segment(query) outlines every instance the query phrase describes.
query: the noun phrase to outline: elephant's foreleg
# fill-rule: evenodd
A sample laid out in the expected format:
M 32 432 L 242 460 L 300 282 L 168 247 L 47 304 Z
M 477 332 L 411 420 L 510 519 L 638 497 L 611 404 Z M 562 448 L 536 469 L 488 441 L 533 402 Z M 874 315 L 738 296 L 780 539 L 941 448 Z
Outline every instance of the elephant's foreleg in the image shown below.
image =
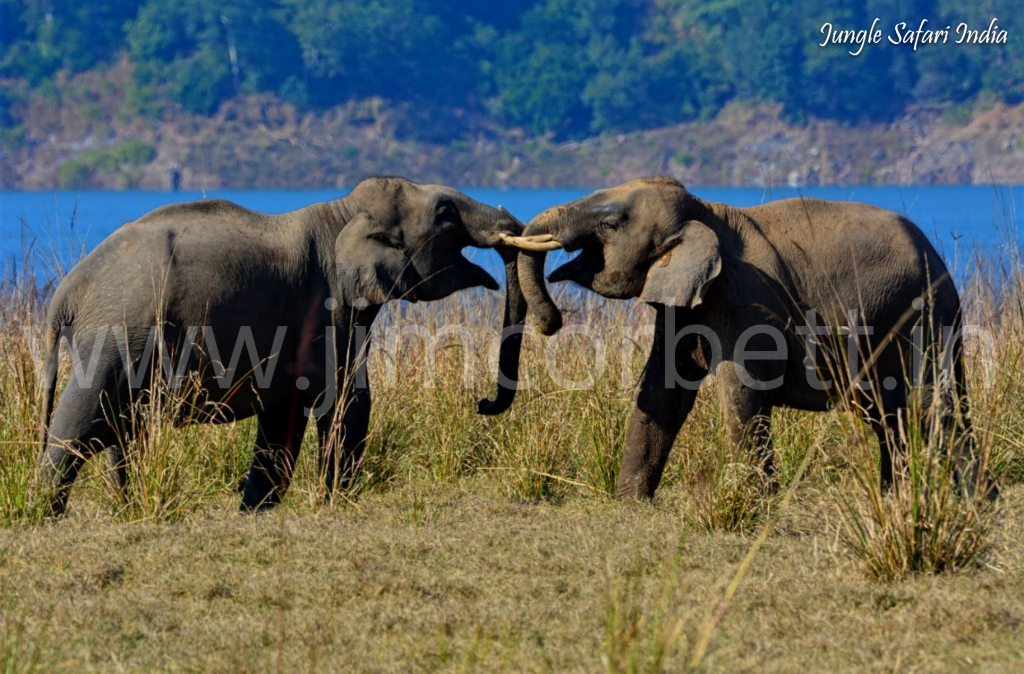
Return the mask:
M 347 489 L 355 476 L 361 463 L 365 449 L 365 443 L 370 421 L 371 401 L 370 391 L 368 385 L 349 392 L 343 403 L 342 424 L 338 426 L 335 414 L 326 414 L 318 420 L 318 432 L 320 443 L 322 476 L 326 490 L 325 497 L 329 499 L 335 489 Z
M 625 450 L 618 479 L 617 492 L 620 497 L 643 499 L 652 498 L 659 483 L 673 443 L 695 402 L 700 383 L 707 373 L 691 356 L 692 349 L 680 347 L 678 355 L 668 356 L 663 321 L 660 317 L 651 352 L 641 379 L 636 403 L 628 418 Z M 665 365 L 674 366 L 675 374 L 692 384 L 682 386 Z
M 355 317 L 353 330 L 343 343 L 338 344 L 339 369 L 337 379 L 343 383 L 338 396 L 339 406 L 317 420 L 321 462 L 321 475 L 325 489 L 325 499 L 330 499 L 336 489 L 348 489 L 360 466 L 365 449 L 365 441 L 368 432 L 371 408 L 371 398 L 367 367 L 368 350 L 370 346 L 369 329 L 379 310 L 379 306 L 372 306 L 363 310 Z
M 853 393 L 854 407 L 863 411 L 864 417 L 878 438 L 880 463 L 880 488 L 885 493 L 892 489 L 894 481 L 894 457 L 905 457 L 909 415 L 907 395 L 903 385 L 890 390 L 879 386 L 877 380 L 882 377 L 876 377 L 873 390 L 864 392 L 854 389 Z M 902 376 L 902 372 L 895 370 L 896 374 Z
M 242 499 L 241 510 L 245 512 L 269 509 L 279 504 L 290 483 L 293 469 L 301 444 L 306 422 L 302 412 L 302 406 L 296 401 L 286 403 L 277 408 L 262 413 L 257 417 L 258 427 L 253 459 Z

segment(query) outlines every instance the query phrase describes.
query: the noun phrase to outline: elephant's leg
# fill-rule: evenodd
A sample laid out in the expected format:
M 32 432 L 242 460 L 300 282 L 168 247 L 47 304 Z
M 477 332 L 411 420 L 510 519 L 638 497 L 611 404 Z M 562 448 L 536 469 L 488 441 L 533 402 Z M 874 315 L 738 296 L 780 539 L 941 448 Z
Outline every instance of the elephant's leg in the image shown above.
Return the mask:
M 240 509 L 245 512 L 269 509 L 279 504 L 290 483 L 295 461 L 301 445 L 306 423 L 298 399 L 259 414 L 257 418 L 257 434 L 252 463 L 245 487 Z
M 355 476 L 362 461 L 369 424 L 371 408 L 371 398 L 369 385 L 349 391 L 347 397 L 343 402 L 342 425 L 339 429 L 334 414 L 326 414 L 317 420 L 321 457 L 321 469 L 326 491 L 325 497 L 329 499 L 335 489 L 347 489 Z
M 854 407 L 862 410 L 866 421 L 870 424 L 878 439 L 879 448 L 880 487 L 883 492 L 891 492 L 894 482 L 894 457 L 905 457 L 909 416 L 906 387 L 900 370 L 894 369 L 895 374 L 890 374 L 886 377 L 875 376 L 873 392 L 858 393 L 854 390 Z M 878 380 L 897 381 L 897 386 L 891 389 L 879 385 Z
M 36 490 L 40 497 L 48 501 L 46 505 L 51 515 L 58 516 L 64 513 L 71 488 L 86 460 L 108 447 L 115 447 L 129 439 L 125 435 L 130 429 L 114 429 L 109 420 L 120 416 L 111 404 L 107 391 L 104 387 L 83 386 L 73 375 L 60 398 L 48 431 L 47 441 L 40 460 Z
M 982 496 L 992 499 L 998 498 L 999 489 L 984 456 L 978 453 L 969 410 L 968 394 L 963 354 L 959 353 L 953 360 L 953 386 L 950 391 L 951 403 L 957 418 L 961 435 L 960 446 L 968 462 L 963 472 L 966 487 L 969 493 L 980 490 Z
M 879 444 L 880 468 L 880 487 L 883 492 L 891 491 L 894 483 L 894 471 L 893 456 L 905 456 L 906 450 L 905 429 L 901 427 L 901 419 L 906 419 L 906 408 L 900 408 L 894 411 L 889 412 L 878 419 L 873 419 L 870 423 L 878 438 Z
M 106 447 L 105 452 L 107 465 L 106 478 L 107 484 L 114 494 L 125 504 L 130 497 L 129 493 L 133 474 L 129 470 L 129 461 L 127 450 L 131 441 L 138 440 L 135 451 L 139 452 L 145 446 L 144 437 L 148 430 L 145 419 L 141 417 L 134 417 L 127 423 L 119 424 L 125 428 L 117 428 L 118 441 Z M 142 456 L 136 456 L 136 461 L 140 460 Z M 122 421 L 128 421 L 123 416 Z
M 946 402 L 948 406 L 939 423 L 943 424 L 941 451 L 950 452 L 953 463 L 955 479 L 965 494 L 995 499 L 999 494 L 999 489 L 984 457 L 978 452 L 971 420 L 968 414 L 966 395 L 950 391 Z
M 343 382 L 339 396 L 341 408 L 341 424 L 339 428 L 338 407 L 317 419 L 320 454 L 321 475 L 325 489 L 325 499 L 330 499 L 336 489 L 349 489 L 362 461 L 369 424 L 371 408 L 371 396 L 367 368 L 367 360 L 370 343 L 369 330 L 379 311 L 380 306 L 371 306 L 359 312 L 354 319 L 355 325 L 343 343 L 337 345 L 339 362 L 337 372 L 338 380 Z
M 725 431 L 737 457 L 748 451 L 752 452 L 765 474 L 771 477 L 775 471 L 774 453 L 771 440 L 771 419 L 773 391 L 753 388 L 740 379 L 732 362 L 725 362 L 718 370 L 718 390 Z M 771 381 L 770 373 L 757 373 L 749 372 L 754 381 Z
M 620 497 L 651 499 L 659 483 L 673 443 L 695 402 L 700 383 L 708 372 L 692 358 L 695 340 L 685 340 L 669 360 L 662 314 L 660 310 L 653 345 L 641 379 L 636 403 L 627 420 L 626 445 L 618 479 L 617 492 Z M 678 381 L 667 378 L 666 363 L 670 368 L 673 362 L 679 377 L 692 383 L 688 386 L 680 385 Z
M 972 425 L 970 419 L 965 415 L 956 422 L 956 435 L 951 444 L 950 450 L 954 452 L 955 479 L 966 494 L 970 496 L 975 496 L 979 495 L 989 499 L 995 499 L 999 494 L 998 486 L 983 457 L 977 452 Z
M 128 483 L 128 475 L 126 457 L 123 445 L 119 443 L 106 447 L 106 454 L 108 466 L 107 473 L 107 480 L 112 490 L 123 500 L 126 498 Z
M 995 484 L 983 466 L 974 446 L 973 430 L 967 411 L 966 399 L 959 397 L 951 382 L 933 383 L 926 385 L 921 412 L 922 430 L 929 443 L 930 448 L 948 461 L 957 484 L 968 494 L 973 494 L 977 488 L 990 494 Z

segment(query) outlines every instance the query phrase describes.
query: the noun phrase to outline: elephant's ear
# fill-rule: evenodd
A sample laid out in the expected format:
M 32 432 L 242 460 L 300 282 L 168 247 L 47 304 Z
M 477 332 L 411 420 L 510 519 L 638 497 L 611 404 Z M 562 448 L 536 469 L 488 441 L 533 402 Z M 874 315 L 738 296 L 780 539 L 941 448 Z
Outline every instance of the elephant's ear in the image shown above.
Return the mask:
M 678 233 L 669 238 L 665 243 L 672 247 L 655 261 L 648 272 L 644 288 L 640 298 L 646 302 L 681 307 L 694 308 L 701 303 L 711 283 L 720 274 L 722 267 L 718 238 L 712 230 L 698 221 L 687 221 Z
M 370 214 L 360 213 L 350 220 L 342 229 L 336 239 L 334 247 L 335 263 L 335 298 L 341 306 L 363 308 L 369 304 L 380 305 L 391 299 L 416 299 L 402 296 L 402 291 L 411 292 L 406 288 L 402 288 L 400 281 L 407 269 L 409 261 L 388 239 L 387 232 L 376 224 Z

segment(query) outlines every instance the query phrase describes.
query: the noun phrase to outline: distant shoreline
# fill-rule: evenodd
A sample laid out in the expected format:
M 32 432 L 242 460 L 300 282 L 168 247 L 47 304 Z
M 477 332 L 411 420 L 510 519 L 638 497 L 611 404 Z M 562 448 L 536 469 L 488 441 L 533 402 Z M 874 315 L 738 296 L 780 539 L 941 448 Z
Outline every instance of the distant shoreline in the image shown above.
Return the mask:
M 685 184 L 717 187 L 978 184 L 1024 184 L 1024 105 L 1010 107 L 1003 104 L 914 108 L 892 122 L 851 126 L 814 118 L 800 125 L 785 121 L 779 105 L 732 103 L 711 120 L 625 134 L 612 134 L 565 142 L 527 136 L 514 130 L 498 130 L 469 139 L 435 143 L 405 137 L 389 124 L 386 112 L 370 115 L 359 106 L 324 117 L 299 112 L 271 96 L 252 96 L 229 101 L 212 117 L 181 115 L 157 123 L 144 120 L 117 121 L 100 129 L 66 126 L 56 130 L 39 125 L 20 148 L 0 150 L 0 190 L 73 188 L 169 190 L 176 182 L 180 189 L 319 189 L 351 185 L 370 175 L 395 174 L 419 181 L 471 187 L 520 188 L 597 188 L 651 175 L 671 175 Z

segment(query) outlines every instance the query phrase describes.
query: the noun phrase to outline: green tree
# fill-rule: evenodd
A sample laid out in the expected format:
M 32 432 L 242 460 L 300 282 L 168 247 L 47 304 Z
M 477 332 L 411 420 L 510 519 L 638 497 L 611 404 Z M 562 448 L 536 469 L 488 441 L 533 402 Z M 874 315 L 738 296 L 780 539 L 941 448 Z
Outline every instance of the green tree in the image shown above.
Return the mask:
M 578 53 L 571 45 L 543 43 L 528 45 L 514 42 L 504 45 L 497 59 L 496 87 L 500 97 L 500 109 L 509 120 L 525 126 L 535 133 L 577 131 L 585 129 L 589 126 L 590 113 L 581 98 L 591 73 L 590 69 L 580 67 Z
M 851 122 L 889 119 L 905 107 L 910 98 L 912 82 L 898 76 L 901 61 L 893 57 L 899 54 L 890 44 L 867 45 L 858 56 L 850 56 L 851 45 L 819 46 L 824 37 L 819 30 L 827 21 L 840 30 L 868 30 L 875 16 L 863 5 L 837 0 L 832 0 L 818 4 L 808 2 L 803 29 L 815 37 L 806 43 L 803 50 L 805 62 L 800 86 L 804 113 Z M 880 18 L 888 24 L 882 27 L 883 35 L 888 34 L 895 17 L 903 16 L 902 12 L 893 9 L 884 12 Z
M 618 72 L 609 72 L 586 94 L 589 83 L 601 74 L 601 64 L 610 62 L 616 56 L 628 58 L 631 38 L 638 26 L 639 13 L 636 5 L 622 0 L 547 0 L 523 14 L 519 29 L 504 37 L 496 50 L 493 76 L 497 95 L 491 107 L 513 123 L 524 125 L 536 133 L 551 132 L 570 135 L 578 135 L 591 129 L 592 109 L 588 102 L 607 101 L 604 110 L 614 118 L 635 82 L 618 68 Z
M 444 21 L 413 0 L 373 0 L 366 2 L 351 0 L 285 0 L 288 8 L 288 25 L 301 47 L 304 68 L 302 80 L 312 103 L 323 106 L 330 105 L 356 97 L 377 96 L 399 101 L 429 99 L 428 104 L 439 106 L 456 103 L 448 97 L 458 90 L 464 92 L 467 76 L 471 82 L 476 69 L 473 63 L 465 61 L 465 41 L 460 41 L 456 26 Z
M 634 40 L 628 50 L 607 49 L 594 58 L 597 65 L 596 73 L 583 88 L 582 101 L 589 106 L 592 116 L 591 128 L 595 131 L 628 131 L 674 124 L 697 117 L 702 111 L 701 93 L 708 84 L 690 67 L 693 57 L 684 44 L 645 55 L 640 40 Z
M 226 98 L 237 92 L 279 91 L 300 63 L 298 43 L 283 23 L 284 11 L 278 4 L 256 0 L 237 0 L 226 4 L 209 0 L 184 0 L 171 4 L 150 0 L 127 25 L 127 43 L 129 54 L 136 66 L 136 78 L 140 86 L 164 88 L 190 112 L 209 114 Z
M 999 28 L 1007 32 L 1006 44 L 990 45 L 964 45 L 964 49 L 976 63 L 980 59 L 984 64 L 981 77 L 981 89 L 986 93 L 1008 104 L 1017 105 L 1024 101 L 1024 43 L 1021 38 L 1024 34 L 1024 15 L 1019 2 L 1004 0 L 992 0 L 984 14 L 977 10 L 971 13 L 971 28 L 981 30 L 988 27 L 988 22 L 993 18 L 997 18 Z
M 192 112 L 208 114 L 237 93 L 274 92 L 302 107 L 324 107 L 359 98 L 382 97 L 400 110 L 398 130 L 438 141 L 461 135 L 465 109 L 496 121 L 562 137 L 650 128 L 713 115 L 730 99 L 779 102 L 790 120 L 814 116 L 849 122 L 891 119 L 915 102 L 964 104 L 980 97 L 1016 104 L 1024 99 L 1024 21 L 1017 0 L 987 0 L 981 5 L 966 5 L 956 0 L 510 0 L 501 3 L 485 0 L 237 0 L 0 0 L 0 77 L 19 81 L 6 98 L 4 125 L 18 127 L 14 102 L 53 88 L 53 75 L 103 66 L 126 51 L 134 66 L 134 80 L 125 88 L 126 112 L 156 117 L 171 98 Z M 886 37 L 896 21 L 916 22 L 927 17 L 935 29 L 964 22 L 980 31 L 994 16 L 1009 35 L 1008 44 L 920 46 L 869 45 L 855 58 L 844 45 L 819 46 L 825 21 L 842 30 L 866 30 L 876 16 Z
M 0 48 L 4 48 L 0 69 L 9 76 L 24 78 L 37 84 L 63 67 L 76 72 L 85 70 L 112 59 L 124 41 L 123 24 L 137 12 L 139 0 L 47 0 L 43 2 L 19 2 L 15 0 L 0 0 Z

